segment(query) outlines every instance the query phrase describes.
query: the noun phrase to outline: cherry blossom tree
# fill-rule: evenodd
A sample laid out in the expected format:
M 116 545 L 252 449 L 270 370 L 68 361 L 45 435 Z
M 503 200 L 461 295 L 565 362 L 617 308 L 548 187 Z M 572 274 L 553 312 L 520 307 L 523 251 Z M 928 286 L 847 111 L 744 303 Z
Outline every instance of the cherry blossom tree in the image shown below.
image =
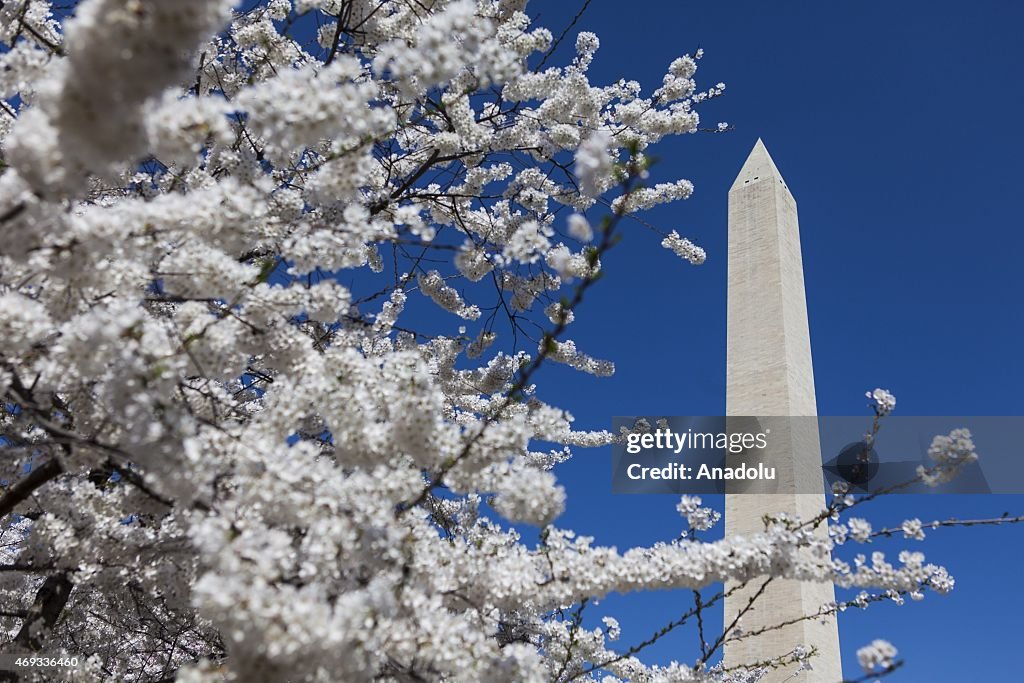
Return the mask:
M 73 680 L 162 681 L 415 681 L 756 680 L 760 669 L 810 658 L 798 650 L 735 672 L 710 665 L 729 631 L 687 661 L 661 667 L 643 663 L 645 646 L 721 601 L 722 595 L 698 597 L 693 610 L 655 634 L 631 634 L 626 646 L 612 614 L 597 629 L 584 626 L 582 612 L 605 594 L 793 578 L 864 589 L 854 604 L 953 588 L 949 573 L 908 550 L 893 565 L 881 554 L 849 564 L 828 557 L 840 541 L 868 542 L 876 533 L 864 519 L 839 517 L 865 500 L 840 493 L 816 520 L 768 519 L 764 534 L 705 543 L 693 535 L 619 553 L 556 524 L 568 500 L 555 474 L 572 449 L 611 444 L 619 434 L 574 430 L 571 414 L 546 402 L 533 379 L 543 363 L 561 363 L 603 377 L 615 368 L 567 336 L 625 221 L 656 205 L 690 196 L 689 180 L 649 184 L 650 148 L 665 137 L 702 131 L 698 108 L 725 88 L 696 86 L 700 50 L 669 63 L 660 88 L 645 94 L 635 80 L 593 85 L 587 73 L 599 38 L 531 26 L 523 0 L 276 0 L 236 5 L 229 0 L 87 0 L 62 6 L 42 0 L 0 1 L 0 396 L 0 641 L 13 651 L 77 654 L 87 659 Z M 937 482 L 974 456 L 969 434 L 956 433 L 935 445 Z M 866 669 L 889 670 L 899 663 L 892 645 L 878 640 L 860 652 Z M 697 266 L 704 251 L 673 230 L 653 240 Z M 718 517 L 688 497 L 678 507 L 694 532 L 708 529 Z M 898 528 L 909 539 L 921 539 L 929 525 L 910 519 Z M 516 524 L 539 526 L 540 542 L 525 543 Z M 874 393 L 880 420 L 892 396 Z

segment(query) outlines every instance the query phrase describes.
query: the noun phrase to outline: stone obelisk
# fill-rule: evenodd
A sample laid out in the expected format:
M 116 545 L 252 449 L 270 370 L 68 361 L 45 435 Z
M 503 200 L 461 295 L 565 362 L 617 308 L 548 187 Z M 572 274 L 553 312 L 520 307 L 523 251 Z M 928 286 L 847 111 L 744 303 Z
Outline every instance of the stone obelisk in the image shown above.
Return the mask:
M 816 403 L 796 203 L 762 141 L 758 140 L 729 191 L 727 402 L 727 416 L 816 416 Z M 771 582 L 740 620 L 743 634 L 772 629 L 725 645 L 725 666 L 747 665 L 783 656 L 800 646 L 817 648 L 811 671 L 802 672 L 797 680 L 825 683 L 837 683 L 842 680 L 837 623 L 833 617 L 800 620 L 835 599 L 833 584 L 775 580 Z M 816 422 L 812 420 L 777 420 L 772 420 L 772 437 L 763 459 L 780 468 L 774 493 L 726 493 L 726 535 L 756 533 L 764 530 L 763 514 L 782 511 L 805 519 L 821 511 L 825 502 Z M 755 579 L 725 600 L 725 625 L 730 624 L 764 582 Z M 790 678 L 796 667 L 788 666 L 770 673 L 765 681 L 776 683 Z M 777 630 L 770 627 L 789 622 L 793 623 Z

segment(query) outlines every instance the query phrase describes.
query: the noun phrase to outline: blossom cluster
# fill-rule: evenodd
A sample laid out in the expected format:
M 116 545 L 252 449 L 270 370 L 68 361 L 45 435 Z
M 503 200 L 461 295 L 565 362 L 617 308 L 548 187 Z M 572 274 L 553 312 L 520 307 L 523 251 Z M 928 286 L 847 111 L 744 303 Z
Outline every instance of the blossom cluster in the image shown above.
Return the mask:
M 866 397 L 871 399 L 874 410 L 879 417 L 889 416 L 895 408 L 896 402 L 895 396 L 885 389 L 877 388 L 873 391 L 866 392 Z
M 918 474 L 927 485 L 936 486 L 949 481 L 959 474 L 962 468 L 978 459 L 971 433 L 968 429 L 955 429 L 948 435 L 939 435 L 935 436 L 927 452 L 930 459 L 936 464 L 932 467 L 918 466 Z
M 858 661 L 865 671 L 869 673 L 875 672 L 878 669 L 889 669 L 894 665 L 896 656 L 898 652 L 896 648 L 889 642 L 881 639 L 876 639 L 869 644 L 857 650 Z

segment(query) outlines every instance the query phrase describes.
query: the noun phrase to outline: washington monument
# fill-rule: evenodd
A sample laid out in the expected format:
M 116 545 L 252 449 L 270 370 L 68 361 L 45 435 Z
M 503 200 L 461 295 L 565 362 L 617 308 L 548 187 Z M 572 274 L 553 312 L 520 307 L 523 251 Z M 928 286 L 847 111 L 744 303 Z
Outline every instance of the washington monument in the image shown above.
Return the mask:
M 816 403 L 796 203 L 762 141 L 758 140 L 729 191 L 728 223 L 727 416 L 816 416 Z M 833 617 L 804 619 L 835 599 L 831 583 L 808 583 L 775 579 L 742 617 L 742 631 L 749 634 L 784 623 L 788 625 L 724 645 L 726 667 L 767 661 L 790 654 L 798 645 L 818 651 L 811 661 L 813 671 L 801 673 L 799 680 L 826 683 L 838 683 L 842 678 L 837 624 Z M 763 532 L 763 514 L 782 511 L 808 519 L 824 508 L 820 450 L 816 426 L 809 419 L 782 423 L 784 434 L 773 434 L 772 450 L 765 459 L 781 469 L 776 493 L 729 493 L 726 497 L 726 535 Z M 730 624 L 763 583 L 754 581 L 725 599 L 725 625 Z M 770 673 L 764 680 L 774 683 L 791 678 L 795 667 L 789 666 Z

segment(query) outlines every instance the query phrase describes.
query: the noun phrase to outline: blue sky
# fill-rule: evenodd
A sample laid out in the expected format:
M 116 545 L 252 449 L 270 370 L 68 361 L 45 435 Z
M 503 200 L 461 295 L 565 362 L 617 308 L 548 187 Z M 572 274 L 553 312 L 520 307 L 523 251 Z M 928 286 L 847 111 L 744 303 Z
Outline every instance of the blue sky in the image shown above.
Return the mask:
M 725 80 L 728 95 L 702 109 L 707 124 L 728 120 L 736 129 L 726 135 L 695 135 L 661 145 L 653 181 L 689 177 L 697 187 L 693 199 L 651 212 L 647 218 L 664 231 L 675 229 L 709 250 L 708 263 L 695 269 L 657 245 L 661 239 L 638 224 L 626 225 L 626 239 L 605 260 L 607 275 L 587 299 L 571 332 L 583 351 L 618 363 L 615 377 L 597 380 L 556 366 L 545 370 L 542 397 L 572 410 L 581 426 L 605 429 L 616 414 L 720 415 L 724 410 L 726 253 L 726 191 L 756 139 L 762 136 L 799 204 L 819 414 L 868 416 L 864 391 L 880 385 L 895 392 L 902 415 L 1024 415 L 1024 356 L 1019 352 L 1024 316 L 1020 316 L 1022 232 L 1020 192 L 1024 98 L 1018 69 L 1024 61 L 1024 5 L 1005 2 L 780 2 L 672 3 L 638 0 L 628 4 L 594 1 L 574 30 L 593 30 L 603 41 L 591 72 L 596 83 L 632 77 L 652 91 L 672 58 L 701 46 L 706 52 L 698 77 L 704 86 Z M 1009 680 L 1016 667 L 1019 613 L 1024 605 L 1017 583 L 1024 557 L 1024 528 L 936 530 L 919 549 L 957 576 L 956 591 L 899 607 L 885 603 L 862 613 L 845 613 L 840 622 L 846 676 L 859 676 L 854 650 L 877 636 L 892 640 L 908 664 L 889 681 Z M 623 548 L 671 538 L 681 528 L 673 496 L 611 496 L 608 451 L 583 451 L 558 471 L 569 492 L 569 509 L 559 523 Z M 1024 496 L 898 496 L 873 507 L 872 521 L 889 524 L 905 519 L 989 516 L 1024 510 Z M 593 614 L 614 613 L 624 626 L 623 644 L 637 642 L 690 607 L 687 593 L 609 598 Z M 531 1 L 528 11 L 557 33 L 578 10 L 580 2 Z M 693 661 L 697 640 L 690 632 L 650 650 L 657 660 Z
M 614 415 L 721 415 L 725 404 L 727 190 L 758 136 L 763 138 L 799 205 L 819 414 L 870 416 L 863 392 L 881 386 L 897 394 L 897 415 L 1024 415 L 1024 357 L 1018 352 L 1024 326 L 1017 301 L 1024 292 L 1018 265 L 1024 246 L 1018 187 L 1024 150 L 1024 96 L 1018 71 L 1024 60 L 1024 4 L 1005 2 L 831 2 L 739 1 L 703 4 L 638 0 L 628 3 L 595 0 L 567 37 L 569 49 L 578 30 L 595 31 L 603 42 L 590 72 L 595 85 L 630 77 L 652 92 L 672 59 L 703 46 L 699 84 L 728 83 L 726 96 L 701 108 L 706 126 L 727 120 L 733 132 L 672 138 L 657 147 L 652 182 L 689 178 L 697 185 L 693 199 L 644 214 L 662 232 L 677 230 L 708 250 L 708 262 L 696 269 L 659 246 L 660 237 L 636 222 L 624 224 L 624 240 L 604 260 L 605 278 L 589 292 L 569 333 L 585 353 L 617 362 L 617 375 L 603 380 L 550 364 L 538 374 L 541 398 L 575 413 L 578 428 L 608 429 Z M 1024 526 L 938 530 L 918 547 L 958 578 L 954 593 L 900 606 L 885 604 L 841 615 L 840 627 L 846 677 L 860 676 L 854 651 L 877 637 L 896 644 L 907 664 L 888 681 L 1007 680 L 1014 676 L 1022 599 L 1017 583 L 1024 560 Z M 569 493 L 568 510 L 557 523 L 622 549 L 672 539 L 682 529 L 673 496 L 615 496 L 610 493 L 610 449 L 582 451 L 556 471 Z M 1024 496 L 895 496 L 873 505 L 870 516 L 875 525 L 895 526 L 908 517 L 931 519 L 988 517 L 1024 512 Z M 689 591 L 612 597 L 588 609 L 590 625 L 610 613 L 623 623 L 622 648 L 640 641 L 693 606 Z M 695 630 L 680 629 L 645 652 L 649 660 L 693 662 L 698 653 Z M 583 0 L 531 0 L 528 12 L 557 35 L 575 16 Z M 410 301 L 412 319 L 451 333 L 451 321 Z M 907 547 L 903 541 L 845 548 L 842 554 Z M 721 611 L 713 610 L 705 619 L 712 639 L 721 627 Z M 564 49 L 550 64 L 566 63 L 572 55 Z

